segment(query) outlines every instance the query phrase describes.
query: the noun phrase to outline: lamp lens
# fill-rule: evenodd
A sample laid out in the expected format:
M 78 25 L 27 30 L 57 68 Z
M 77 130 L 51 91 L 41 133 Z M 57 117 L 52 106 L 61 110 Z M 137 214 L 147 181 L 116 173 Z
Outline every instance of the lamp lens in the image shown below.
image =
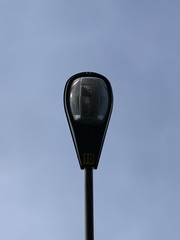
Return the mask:
M 70 93 L 70 108 L 72 115 L 74 119 L 75 120 L 85 124 L 96 123 L 103 121 L 107 113 L 108 109 L 109 101 L 109 97 L 107 87 L 103 79 L 95 77 L 83 77 L 75 79 L 71 86 Z

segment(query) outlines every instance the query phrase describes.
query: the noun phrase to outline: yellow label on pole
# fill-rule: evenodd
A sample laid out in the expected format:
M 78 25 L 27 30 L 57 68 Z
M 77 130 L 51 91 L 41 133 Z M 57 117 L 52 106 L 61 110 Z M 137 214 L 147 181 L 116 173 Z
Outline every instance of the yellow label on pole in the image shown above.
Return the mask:
M 91 166 L 95 164 L 95 157 L 94 153 L 83 153 L 83 165 L 86 166 Z

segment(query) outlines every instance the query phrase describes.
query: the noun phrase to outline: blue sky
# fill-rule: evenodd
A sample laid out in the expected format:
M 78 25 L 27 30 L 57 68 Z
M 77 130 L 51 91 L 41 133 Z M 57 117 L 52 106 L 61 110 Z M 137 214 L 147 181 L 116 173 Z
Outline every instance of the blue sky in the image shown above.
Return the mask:
M 180 176 L 180 97 L 179 93 L 180 85 L 180 2 L 176 0 L 137 1 L 127 0 L 96 1 L 44 0 L 20 1 L 0 0 L 0 144 L 0 239 L 7 240 L 65 239 L 84 240 L 84 174 L 79 167 L 63 107 L 63 94 L 65 83 L 71 75 L 83 71 L 93 71 L 103 74 L 110 80 L 114 94 L 114 107 L 98 169 L 94 173 L 95 239 L 152 240 L 179 240 L 180 232 L 180 194 L 179 190 Z

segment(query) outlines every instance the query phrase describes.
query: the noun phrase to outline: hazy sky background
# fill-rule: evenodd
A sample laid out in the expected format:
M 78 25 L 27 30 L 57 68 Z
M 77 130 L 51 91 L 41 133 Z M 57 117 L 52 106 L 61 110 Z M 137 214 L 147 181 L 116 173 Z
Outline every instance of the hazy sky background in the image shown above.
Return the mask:
M 0 240 L 71 240 L 84 240 L 84 172 L 80 170 L 63 107 L 63 94 L 65 83 L 71 75 L 83 71 L 93 71 L 103 74 L 110 80 L 114 93 L 114 108 L 98 169 L 94 173 L 95 231 L 95 239 L 112 240 L 180 240 L 180 234 L 180 122 L 180 0 L 136 0 L 94 0 L 88 1 L 58 0 L 0 0 Z

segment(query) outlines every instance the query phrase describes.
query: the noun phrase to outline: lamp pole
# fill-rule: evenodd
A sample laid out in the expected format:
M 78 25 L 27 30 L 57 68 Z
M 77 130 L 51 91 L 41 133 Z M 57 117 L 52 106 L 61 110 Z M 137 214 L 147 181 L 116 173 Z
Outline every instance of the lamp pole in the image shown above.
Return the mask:
M 93 169 L 91 168 L 85 168 L 85 232 L 86 240 L 94 240 L 94 218 L 93 201 Z
M 70 77 L 65 86 L 64 93 L 64 107 L 72 137 L 81 169 L 84 169 L 85 173 L 85 240 L 94 240 L 94 224 L 93 201 L 93 169 L 97 169 L 103 145 L 109 122 L 111 115 L 113 104 L 113 94 L 110 82 L 107 78 L 100 74 L 92 72 L 81 72 Z

